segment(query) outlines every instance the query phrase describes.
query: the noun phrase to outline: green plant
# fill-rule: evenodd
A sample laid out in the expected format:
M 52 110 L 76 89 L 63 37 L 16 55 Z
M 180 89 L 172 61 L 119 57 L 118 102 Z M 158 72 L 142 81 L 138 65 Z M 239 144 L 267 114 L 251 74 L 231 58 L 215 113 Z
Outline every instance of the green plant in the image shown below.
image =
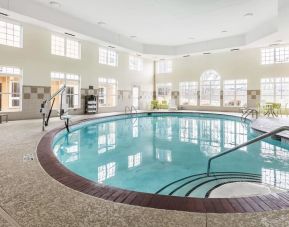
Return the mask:
M 158 100 L 152 100 L 151 103 L 151 108 L 154 109 L 159 109 L 159 104 Z

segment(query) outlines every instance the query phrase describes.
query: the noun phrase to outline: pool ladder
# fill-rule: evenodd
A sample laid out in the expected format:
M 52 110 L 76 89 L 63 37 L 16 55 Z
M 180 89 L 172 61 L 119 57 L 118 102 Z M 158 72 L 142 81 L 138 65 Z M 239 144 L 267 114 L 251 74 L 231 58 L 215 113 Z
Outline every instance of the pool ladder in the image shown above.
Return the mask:
M 228 150 L 224 152 L 214 156 L 209 159 L 207 165 L 207 176 L 209 176 L 210 175 L 211 163 L 214 160 L 218 158 L 228 154 L 241 148 L 249 145 L 259 141 L 268 137 L 273 136 L 283 131 L 289 131 L 289 126 L 283 126 L 281 127 L 264 134 L 253 139 L 237 146 Z
M 128 113 L 133 114 L 133 112 L 136 113 L 137 113 L 137 112 L 136 108 L 132 105 L 131 107 L 127 106 L 125 108 L 125 113 L 127 114 Z

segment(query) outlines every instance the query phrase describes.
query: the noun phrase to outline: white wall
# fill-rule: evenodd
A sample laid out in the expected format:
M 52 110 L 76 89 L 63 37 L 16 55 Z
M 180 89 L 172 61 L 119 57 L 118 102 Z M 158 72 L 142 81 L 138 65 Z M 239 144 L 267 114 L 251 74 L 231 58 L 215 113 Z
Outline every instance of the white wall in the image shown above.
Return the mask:
M 23 27 L 23 48 L 16 48 L 3 45 L 0 45 L 0 65 L 7 66 L 15 66 L 21 68 L 23 71 L 23 86 L 41 86 L 50 87 L 50 73 L 53 71 L 79 74 L 81 77 L 81 88 L 88 88 L 89 85 L 93 85 L 97 89 L 98 77 L 115 78 L 118 82 L 118 90 L 131 90 L 133 85 L 139 85 L 142 92 L 150 92 L 152 95 L 153 83 L 153 62 L 148 59 L 144 59 L 144 68 L 142 72 L 133 71 L 129 70 L 128 58 L 130 54 L 116 50 L 119 54 L 118 63 L 118 67 L 114 67 L 98 64 L 99 44 L 81 40 L 82 56 L 80 60 L 54 55 L 51 54 L 51 31 L 32 25 L 22 23 Z M 107 110 L 123 110 L 123 107 L 118 107 Z
M 173 71 L 169 74 L 163 74 L 157 75 L 157 82 L 172 82 L 173 86 L 173 90 L 178 90 L 179 82 L 184 81 L 199 81 L 200 77 L 204 71 L 212 69 L 218 72 L 221 76 L 223 80 L 228 79 L 248 79 L 248 90 L 260 90 L 260 79 L 264 77 L 268 77 L 289 76 L 289 63 L 268 65 L 261 65 L 260 48 L 257 49 L 247 49 L 234 52 L 225 52 L 208 55 L 200 55 L 176 59 L 173 60 Z

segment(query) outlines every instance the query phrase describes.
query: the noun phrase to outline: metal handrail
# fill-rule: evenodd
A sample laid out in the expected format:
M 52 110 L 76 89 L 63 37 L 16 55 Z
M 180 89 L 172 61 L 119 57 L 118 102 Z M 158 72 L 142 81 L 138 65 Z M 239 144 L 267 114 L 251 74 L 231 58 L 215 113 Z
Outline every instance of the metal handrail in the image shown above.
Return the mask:
M 259 114 L 257 110 L 249 108 L 250 109 L 248 109 L 242 114 L 241 119 L 242 121 L 246 119 L 248 118 L 246 117 L 250 116 L 248 115 L 252 113 L 252 118 L 254 113 L 256 114 L 256 118 L 258 118 L 258 114 Z
M 135 112 L 136 114 L 137 112 L 137 108 L 136 110 L 135 106 L 132 105 L 131 108 L 131 114 L 134 110 Z
M 277 134 L 283 131 L 289 131 L 289 126 L 283 126 L 281 127 L 264 134 L 253 139 L 237 146 L 228 150 L 224 152 L 219 154 L 212 157 L 208 160 L 207 171 L 207 175 L 208 177 L 210 173 L 211 163 L 214 159 L 215 159 L 230 153 L 238 149 L 249 145 L 253 143 L 257 142 L 270 136 L 276 135 Z
M 131 112 L 131 110 L 129 106 L 125 106 L 125 113 L 130 112 Z M 128 111 L 127 112 L 127 110 L 128 110 Z

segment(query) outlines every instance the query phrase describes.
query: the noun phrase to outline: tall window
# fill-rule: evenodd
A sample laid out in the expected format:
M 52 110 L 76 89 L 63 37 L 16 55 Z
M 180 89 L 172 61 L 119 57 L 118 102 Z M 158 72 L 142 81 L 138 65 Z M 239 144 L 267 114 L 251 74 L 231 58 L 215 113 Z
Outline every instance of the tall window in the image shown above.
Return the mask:
M 194 82 L 192 81 L 190 82 L 180 82 L 179 86 L 180 98 L 180 105 L 192 105 L 196 106 L 197 105 L 198 97 L 198 82 Z
M 13 111 L 20 111 L 21 109 L 22 97 L 22 73 L 20 69 L 19 68 L 11 67 L 0 66 L 0 112 L 4 111 L 8 112 Z
M 247 103 L 247 80 L 225 80 L 224 83 L 224 91 L 223 95 L 224 99 L 224 106 L 227 107 L 238 107 L 245 106 Z
M 161 84 L 157 84 L 157 99 L 160 101 L 165 101 L 170 102 L 171 98 L 172 84 L 170 83 L 159 83 Z
M 59 89 L 65 85 L 66 85 L 66 102 L 68 106 L 68 108 L 80 108 L 80 77 L 79 75 L 71 74 L 67 74 L 59 72 L 52 72 L 51 75 L 51 94 L 53 94 L 59 90 Z M 55 100 L 54 108 L 59 108 L 60 103 L 60 99 L 58 95 Z
M 99 50 L 99 62 L 100 64 L 104 64 L 116 67 L 118 64 L 118 54 L 114 50 L 110 48 L 106 48 L 100 47 Z
M 289 77 L 280 77 L 276 78 L 265 78 L 261 79 L 261 103 L 272 102 L 281 103 L 283 107 L 284 106 L 289 102 Z
M 289 61 L 289 46 L 285 47 L 269 48 L 263 48 L 261 51 L 261 63 L 264 64 L 284 63 L 288 63 Z
M 22 46 L 22 26 L 21 26 L 17 24 L 0 20 L 0 44 L 9 46 L 21 48 Z
M 129 56 L 129 69 L 131 70 L 138 71 L 142 71 L 143 69 L 143 59 L 139 57 L 135 56 Z
M 54 55 L 65 56 L 71 58 L 77 59 L 81 59 L 81 45 L 79 41 L 71 39 L 61 36 L 56 35 L 52 35 L 51 38 L 51 53 Z
M 117 96 L 117 82 L 115 79 L 109 78 L 100 78 L 98 79 L 99 85 L 99 103 L 101 107 L 112 107 L 116 106 Z
M 172 71 L 172 61 L 170 60 L 161 60 L 157 62 L 156 67 L 156 73 L 160 74 L 171 73 Z
M 209 71 L 204 72 L 201 77 L 200 80 L 200 105 L 205 106 L 220 106 L 220 79 L 221 79 L 219 75 L 216 71 L 211 70 L 207 70 Z

